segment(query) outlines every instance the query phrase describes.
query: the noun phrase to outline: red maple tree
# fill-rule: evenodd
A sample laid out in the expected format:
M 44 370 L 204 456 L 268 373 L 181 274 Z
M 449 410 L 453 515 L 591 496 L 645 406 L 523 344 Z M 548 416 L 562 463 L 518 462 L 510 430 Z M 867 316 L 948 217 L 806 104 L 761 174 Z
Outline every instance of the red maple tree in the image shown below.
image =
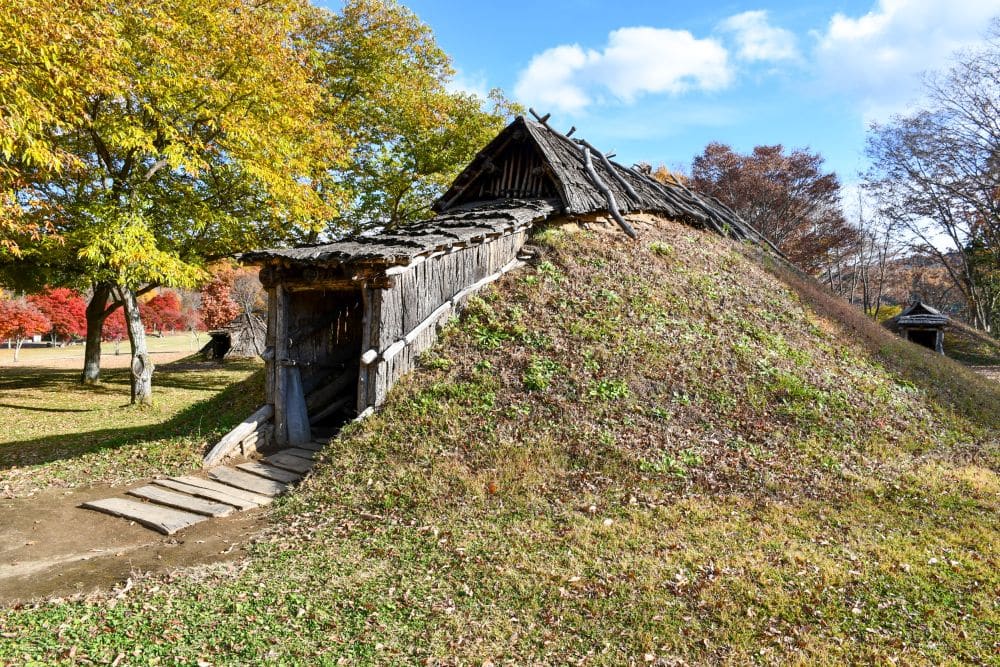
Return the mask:
M 68 288 L 52 288 L 38 294 L 30 295 L 27 300 L 37 307 L 51 322 L 51 332 L 54 341 L 59 340 L 67 341 L 75 337 L 86 335 L 86 302 L 80 294 Z
M 127 324 L 124 316 L 124 312 L 122 308 L 118 308 L 110 315 L 105 320 L 102 329 L 102 339 L 105 341 L 110 341 L 115 343 L 115 355 L 120 354 L 120 344 L 128 334 Z
M 140 305 L 140 312 L 144 323 L 152 332 L 174 331 L 185 328 L 189 318 L 183 313 L 181 301 L 176 292 L 165 290 Z
M 230 270 L 217 273 L 210 282 L 201 289 L 202 302 L 200 312 L 203 323 L 208 330 L 220 328 L 228 324 L 240 314 L 242 308 L 231 298 L 231 293 L 233 277 L 233 272 Z
M 0 338 L 12 339 L 14 343 L 14 362 L 18 361 L 19 353 L 24 340 L 34 335 L 48 332 L 51 327 L 51 322 L 36 306 L 24 299 L 0 300 Z

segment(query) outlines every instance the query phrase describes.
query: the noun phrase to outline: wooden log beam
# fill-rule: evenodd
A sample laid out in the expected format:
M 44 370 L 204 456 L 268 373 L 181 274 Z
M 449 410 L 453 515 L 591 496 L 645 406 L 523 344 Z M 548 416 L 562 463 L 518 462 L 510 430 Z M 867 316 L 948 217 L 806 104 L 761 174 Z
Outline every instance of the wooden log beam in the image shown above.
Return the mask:
M 307 409 L 310 413 L 315 410 L 319 409 L 333 400 L 357 378 L 358 368 L 352 364 L 341 374 L 327 384 L 318 388 L 309 394 L 306 399 Z
M 607 201 L 609 212 L 624 232 L 632 239 L 637 239 L 638 235 L 629 223 L 624 219 L 619 210 L 613 194 L 606 184 L 602 181 L 594 168 L 589 148 L 584 147 L 583 152 L 586 171 L 596 187 L 603 193 Z
M 318 422 L 344 408 L 357 398 L 352 394 L 350 395 L 346 395 L 335 401 L 315 414 L 310 416 L 309 420 L 311 425 L 318 423 Z
M 222 460 L 246 438 L 259 430 L 260 426 L 274 415 L 274 406 L 267 404 L 260 408 L 224 436 L 209 452 L 203 460 L 203 465 L 210 466 L 217 464 Z
M 597 149 L 591 144 L 583 139 L 576 139 L 575 142 L 582 145 L 593 153 L 597 154 L 603 165 L 629 195 L 631 197 L 638 202 L 643 201 L 628 181 L 618 173 L 608 156 Z

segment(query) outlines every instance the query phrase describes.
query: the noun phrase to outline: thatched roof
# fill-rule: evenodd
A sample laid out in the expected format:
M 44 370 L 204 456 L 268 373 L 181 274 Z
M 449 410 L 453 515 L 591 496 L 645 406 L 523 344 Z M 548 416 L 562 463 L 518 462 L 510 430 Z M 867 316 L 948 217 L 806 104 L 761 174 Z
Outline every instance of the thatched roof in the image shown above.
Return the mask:
M 899 314 L 894 320 L 898 326 L 909 327 L 938 327 L 946 325 L 949 321 L 949 317 L 936 309 L 921 301 L 917 300 Z
M 701 227 L 760 242 L 759 235 L 716 198 L 699 194 L 678 183 L 662 183 L 635 167 L 626 167 L 605 156 L 584 140 L 571 138 L 554 130 L 546 123 L 518 117 L 479 153 L 476 158 L 456 179 L 452 186 L 435 204 L 435 210 L 446 212 L 455 206 L 478 199 L 523 196 L 523 179 L 518 177 L 519 162 L 528 162 L 521 170 L 534 169 L 552 185 L 566 214 L 586 214 L 608 211 L 608 199 L 588 171 L 586 164 L 586 152 L 591 153 L 591 163 L 598 180 L 611 192 L 621 213 L 649 212 L 657 213 Z M 516 173 L 495 178 L 498 172 L 505 172 L 512 162 Z M 537 161 L 528 161 L 524 157 L 536 157 Z
M 244 263 L 261 264 L 276 262 L 294 265 L 366 265 L 374 268 L 408 264 L 420 256 L 467 245 L 537 223 L 553 215 L 611 214 L 628 233 L 633 233 L 621 214 L 643 212 L 656 213 L 722 234 L 777 249 L 718 200 L 695 193 L 680 183 L 662 183 L 636 168 L 627 168 L 613 161 L 585 141 L 568 137 L 551 128 L 543 117 L 536 122 L 519 116 L 483 149 L 434 206 L 439 216 L 372 234 L 355 235 L 333 242 L 295 248 L 263 250 L 246 253 L 240 258 Z
M 531 225 L 558 211 L 558 202 L 543 200 L 506 200 L 489 202 L 467 207 L 431 219 L 408 224 L 375 234 L 352 236 L 336 242 L 286 249 L 261 250 L 243 254 L 240 259 L 245 263 L 264 263 L 270 260 L 280 260 L 294 264 L 364 264 L 388 266 L 407 264 L 419 256 L 475 244 L 487 238 L 499 236 Z

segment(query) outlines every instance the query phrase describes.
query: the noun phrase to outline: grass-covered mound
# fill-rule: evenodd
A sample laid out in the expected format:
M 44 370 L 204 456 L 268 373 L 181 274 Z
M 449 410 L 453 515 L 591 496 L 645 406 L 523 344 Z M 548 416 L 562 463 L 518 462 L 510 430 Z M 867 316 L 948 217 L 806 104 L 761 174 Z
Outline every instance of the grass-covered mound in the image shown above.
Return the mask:
M 0 659 L 57 658 L 112 660 L 121 653 L 128 662 L 335 664 L 665 664 L 704 663 L 987 662 L 996 654 L 1000 485 L 997 450 L 997 386 L 920 350 L 900 362 L 877 326 L 830 319 L 804 303 L 825 304 L 823 293 L 795 292 L 728 241 L 670 224 L 632 244 L 618 234 L 548 231 L 535 241 L 544 249 L 535 267 L 509 276 L 470 308 L 418 370 L 394 389 L 385 408 L 332 441 L 313 477 L 279 506 L 274 530 L 242 569 L 142 582 L 121 599 L 44 605 L 0 616 Z M 934 370 L 949 382 L 929 389 Z

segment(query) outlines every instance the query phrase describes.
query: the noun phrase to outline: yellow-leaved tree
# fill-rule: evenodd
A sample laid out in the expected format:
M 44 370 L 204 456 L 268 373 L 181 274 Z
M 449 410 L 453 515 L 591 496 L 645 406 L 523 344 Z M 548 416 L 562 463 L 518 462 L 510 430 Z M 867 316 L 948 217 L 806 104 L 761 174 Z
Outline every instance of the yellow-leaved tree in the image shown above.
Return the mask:
M 336 15 L 298 0 L 25 0 L 0 6 L 0 202 L 0 281 L 29 287 L 40 284 L 69 284 L 91 288 L 83 382 L 99 380 L 101 326 L 118 306 L 125 310 L 133 356 L 132 402 L 151 402 L 152 371 L 136 297 L 159 285 L 190 286 L 204 280 L 206 263 L 248 249 L 315 237 L 333 221 L 340 224 L 371 192 L 391 179 L 354 180 L 365 147 L 413 142 L 423 145 L 450 126 L 495 127 L 504 121 L 498 113 L 486 113 L 476 99 L 445 91 L 449 62 L 411 12 L 388 0 L 352 0 Z M 414 177 L 427 172 L 440 181 L 470 157 L 450 144 L 436 149 L 444 158 L 408 172 Z M 397 38 L 388 49 L 381 41 L 389 34 Z M 450 128 L 451 135 L 475 134 Z M 406 46 L 416 35 L 420 44 Z

